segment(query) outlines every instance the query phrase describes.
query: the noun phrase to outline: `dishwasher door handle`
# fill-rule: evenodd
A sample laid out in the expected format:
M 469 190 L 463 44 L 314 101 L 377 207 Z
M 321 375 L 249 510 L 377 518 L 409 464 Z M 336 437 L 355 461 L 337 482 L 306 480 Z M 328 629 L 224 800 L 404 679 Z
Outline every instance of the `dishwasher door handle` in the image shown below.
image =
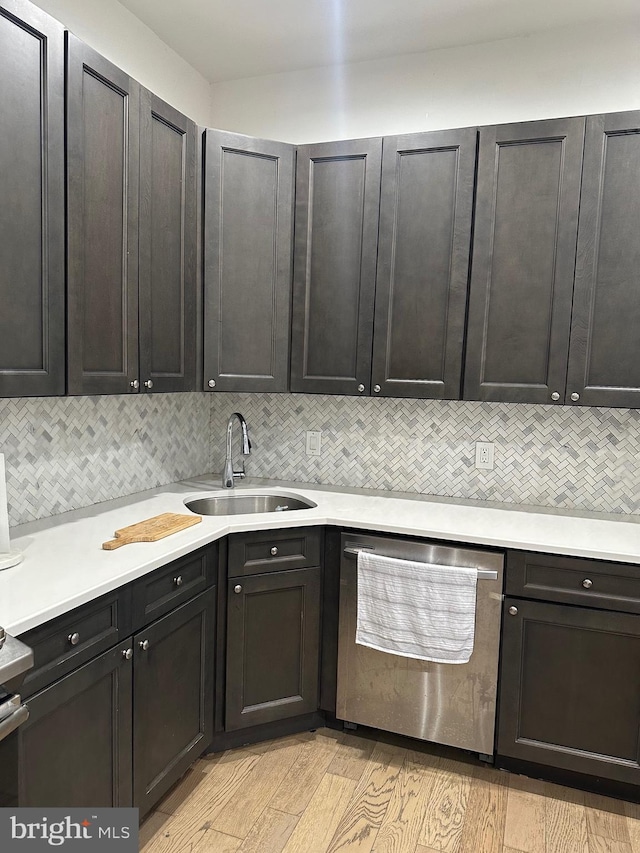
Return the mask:
M 375 552 L 374 548 L 370 546 L 361 546 L 349 545 L 344 548 L 344 555 L 348 557 L 356 557 L 362 551 Z M 495 570 L 481 569 L 477 569 L 477 574 L 478 580 L 498 580 L 498 572 Z M 412 562 L 422 562 L 413 560 Z

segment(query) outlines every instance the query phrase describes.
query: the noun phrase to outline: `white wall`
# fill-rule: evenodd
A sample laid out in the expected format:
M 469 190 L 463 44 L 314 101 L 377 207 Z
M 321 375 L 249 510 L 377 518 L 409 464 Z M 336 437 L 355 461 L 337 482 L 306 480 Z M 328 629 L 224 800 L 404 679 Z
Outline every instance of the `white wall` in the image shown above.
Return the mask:
M 200 124 L 297 143 L 571 115 L 640 108 L 640 24 L 583 25 L 520 38 L 330 68 L 319 68 L 211 84 L 117 0 L 37 0 L 39 5 L 63 23 L 77 35 L 140 82 Z
M 210 104 L 211 91 L 209 82 L 168 46 L 150 29 L 116 0 L 36 0 L 36 4 L 61 22 L 73 33 L 160 97 L 200 124 L 209 125 L 211 113 Z
M 299 143 L 390 134 L 640 108 L 640 23 L 618 24 L 565 28 L 533 36 L 356 64 L 335 69 L 320 68 L 213 84 L 211 126 L 258 136 Z

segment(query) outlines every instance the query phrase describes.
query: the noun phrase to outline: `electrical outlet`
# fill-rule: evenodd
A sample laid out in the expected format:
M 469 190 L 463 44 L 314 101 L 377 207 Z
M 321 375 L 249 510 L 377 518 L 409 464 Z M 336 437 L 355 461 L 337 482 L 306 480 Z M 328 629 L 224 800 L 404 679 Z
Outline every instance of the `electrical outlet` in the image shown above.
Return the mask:
M 478 469 L 485 469 L 492 470 L 494 467 L 494 443 L 486 442 L 477 442 L 475 445 L 475 467 Z
M 321 441 L 322 431 L 306 431 L 306 455 L 313 456 L 320 456 L 321 452 Z

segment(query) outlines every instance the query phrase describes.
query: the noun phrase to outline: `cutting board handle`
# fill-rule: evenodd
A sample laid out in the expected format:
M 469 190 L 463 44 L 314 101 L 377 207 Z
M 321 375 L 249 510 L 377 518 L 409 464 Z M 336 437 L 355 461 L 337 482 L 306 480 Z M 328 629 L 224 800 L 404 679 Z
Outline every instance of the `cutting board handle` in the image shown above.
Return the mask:
M 102 545 L 102 549 L 107 550 L 113 550 L 118 548 L 126 544 L 129 544 L 133 541 L 126 537 L 118 537 L 103 543 Z

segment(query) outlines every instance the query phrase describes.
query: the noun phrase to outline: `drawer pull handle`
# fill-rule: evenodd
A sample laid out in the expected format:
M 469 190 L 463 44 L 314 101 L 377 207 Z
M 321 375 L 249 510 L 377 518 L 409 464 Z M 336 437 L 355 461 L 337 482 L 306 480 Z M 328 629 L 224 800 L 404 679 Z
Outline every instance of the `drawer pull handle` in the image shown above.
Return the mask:
M 76 645 L 80 642 L 80 634 L 77 632 L 75 632 L 69 635 L 68 636 L 68 641 L 71 645 L 75 646 Z
M 238 594 L 242 592 L 242 587 L 240 584 L 237 584 L 236 586 L 235 584 L 234 591 L 237 595 Z
M 122 657 L 126 660 L 131 660 L 133 656 L 133 651 L 132 647 L 122 651 Z
M 513 616 L 517 615 L 518 613 L 518 608 L 515 606 L 510 606 L 508 610 L 509 614 Z
M 148 650 L 150 646 L 148 639 L 143 640 L 145 641 L 139 641 L 139 647 L 144 651 Z
M 582 586 L 586 589 L 590 589 L 593 585 L 593 581 L 588 578 L 587 578 L 582 581 Z
M 278 554 L 278 549 L 276 546 L 272 546 L 274 547 L 271 547 L 270 552 L 272 556 L 277 556 Z
M 177 576 L 173 578 L 173 582 L 176 587 L 180 587 L 183 583 L 183 580 L 181 576 Z

